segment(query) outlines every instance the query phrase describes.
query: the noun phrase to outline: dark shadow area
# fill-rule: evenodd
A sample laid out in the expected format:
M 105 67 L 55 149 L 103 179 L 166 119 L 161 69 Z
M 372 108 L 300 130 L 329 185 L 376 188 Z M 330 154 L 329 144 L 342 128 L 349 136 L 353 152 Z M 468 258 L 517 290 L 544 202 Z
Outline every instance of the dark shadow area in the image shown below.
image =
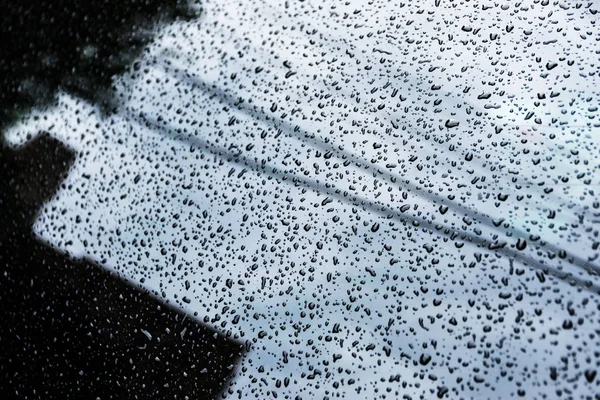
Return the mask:
M 38 240 L 32 232 L 32 225 L 40 208 L 58 190 L 74 159 L 74 154 L 57 141 L 43 134 L 16 152 L 0 142 L 0 374 L 0 392 L 3 398 L 34 399 L 167 399 L 207 399 L 217 397 L 223 390 L 244 351 L 242 345 L 200 324 L 140 288 L 135 287 L 90 261 L 74 261 Z M 139 56 L 156 25 L 177 19 L 196 17 L 198 12 L 189 0 L 53 0 L 26 0 L 19 2 L 1 0 L 0 27 L 3 36 L 0 45 L 0 131 L 32 107 L 52 104 L 59 89 L 101 106 L 106 112 L 111 110 L 111 79 L 127 68 Z
M 74 155 L 58 142 L 43 134 L 19 151 L 0 148 L 0 300 L 1 306 L 0 349 L 0 388 L 4 398 L 162 399 L 171 398 L 207 399 L 218 397 L 243 353 L 242 345 L 220 335 L 161 302 L 148 293 L 136 288 L 89 261 L 73 261 L 35 238 L 31 229 L 37 211 L 54 192 L 67 172 Z
M 111 104 L 111 87 L 112 77 L 124 71 L 140 54 L 144 46 L 151 38 L 151 32 L 156 23 L 164 23 L 178 19 L 187 19 L 199 16 L 199 8 L 195 7 L 194 0 L 87 0 L 24 0 L 20 1 L 0 0 L 0 27 L 2 39 L 0 43 L 0 128 L 7 126 L 21 113 L 26 111 L 32 106 L 48 104 L 54 100 L 57 90 L 61 89 L 109 109 Z

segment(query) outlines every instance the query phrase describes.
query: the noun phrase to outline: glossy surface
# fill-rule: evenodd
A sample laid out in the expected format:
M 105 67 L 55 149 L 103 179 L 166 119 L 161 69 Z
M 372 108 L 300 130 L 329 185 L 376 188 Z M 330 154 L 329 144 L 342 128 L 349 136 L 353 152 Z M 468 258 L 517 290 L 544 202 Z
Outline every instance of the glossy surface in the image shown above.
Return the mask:
M 205 2 L 202 18 L 165 24 L 129 71 L 113 80 L 112 113 L 62 91 L 56 106 L 34 111 L 5 132 L 12 145 L 23 144 L 31 134 L 45 130 L 79 154 L 63 187 L 38 216 L 33 230 L 45 241 L 74 257 L 88 257 L 155 292 L 249 349 L 225 394 L 244 398 L 299 397 L 306 398 L 424 398 L 591 397 L 598 393 L 599 219 L 598 27 L 596 7 L 591 3 L 530 1 L 500 5 L 492 2 L 344 2 Z

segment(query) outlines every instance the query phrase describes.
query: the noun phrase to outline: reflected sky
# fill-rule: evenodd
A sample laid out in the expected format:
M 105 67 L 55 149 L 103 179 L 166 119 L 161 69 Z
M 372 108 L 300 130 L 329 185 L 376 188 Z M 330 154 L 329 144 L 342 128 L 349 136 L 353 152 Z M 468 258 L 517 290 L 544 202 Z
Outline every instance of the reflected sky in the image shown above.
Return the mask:
M 229 389 L 234 396 L 266 398 L 288 394 L 311 398 L 397 398 L 403 395 L 496 398 L 518 395 L 553 398 L 560 389 L 578 398 L 596 392 L 597 382 L 588 383 L 583 372 L 596 368 L 586 349 L 598 348 L 598 168 L 597 73 L 593 54 L 600 52 L 593 15 L 585 8 L 522 2 L 504 7 L 490 2 L 399 5 L 381 2 L 283 2 L 205 3 L 203 20 L 175 23 L 163 28 L 129 72 L 115 80 L 116 112 L 105 116 L 91 104 L 63 93 L 56 107 L 35 111 L 5 134 L 14 145 L 24 143 L 28 136 L 44 129 L 80 154 L 64 186 L 38 217 L 35 232 L 44 240 L 75 257 L 89 257 L 156 292 L 222 332 L 247 342 L 250 349 Z

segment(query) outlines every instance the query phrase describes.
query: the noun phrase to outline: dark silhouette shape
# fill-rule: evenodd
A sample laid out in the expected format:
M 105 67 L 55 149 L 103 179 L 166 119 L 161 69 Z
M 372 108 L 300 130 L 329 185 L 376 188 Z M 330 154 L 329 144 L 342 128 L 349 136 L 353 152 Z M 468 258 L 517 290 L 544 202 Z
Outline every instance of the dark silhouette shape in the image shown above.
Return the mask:
M 15 151 L 2 146 L 0 152 L 0 316 L 0 389 L 4 398 L 51 398 L 120 399 L 214 398 L 220 394 L 244 351 L 242 345 L 205 327 L 144 291 L 134 287 L 90 261 L 74 261 L 34 238 L 31 227 L 38 209 L 54 192 L 67 172 L 74 158 L 72 153 L 54 139 L 41 135 L 21 150 Z
M 110 96 L 112 77 L 124 71 L 137 57 L 151 37 L 150 30 L 159 22 L 166 22 L 179 18 L 192 18 L 198 13 L 192 6 L 191 0 L 90 0 L 86 1 L 72 0 L 32 0 L 14 1 L 0 0 L 0 30 L 2 39 L 0 43 L 0 128 L 8 126 L 20 113 L 26 112 L 31 106 L 46 104 L 54 100 L 58 89 L 64 90 L 103 106 L 109 110 L 111 102 Z

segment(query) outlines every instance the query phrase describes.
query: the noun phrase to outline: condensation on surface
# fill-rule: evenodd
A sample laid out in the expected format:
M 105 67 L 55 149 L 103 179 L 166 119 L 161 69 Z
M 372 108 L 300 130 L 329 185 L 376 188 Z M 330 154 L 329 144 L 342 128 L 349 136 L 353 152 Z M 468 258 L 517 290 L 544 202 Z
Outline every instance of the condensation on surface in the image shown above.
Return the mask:
M 115 113 L 103 114 L 91 104 L 63 93 L 55 107 L 33 112 L 6 134 L 13 144 L 23 143 L 31 135 L 43 129 L 78 151 L 78 159 L 62 189 L 39 215 L 35 228 L 41 238 L 76 257 L 89 257 L 156 292 L 220 331 L 247 343 L 249 351 L 224 395 L 247 398 L 402 398 L 510 398 L 591 398 L 598 393 L 599 333 L 599 175 L 598 67 L 600 50 L 596 8 L 593 3 L 531 1 L 499 3 L 485 1 L 365 2 L 357 1 L 259 1 L 205 3 L 203 18 L 165 26 L 128 73 L 114 80 Z

